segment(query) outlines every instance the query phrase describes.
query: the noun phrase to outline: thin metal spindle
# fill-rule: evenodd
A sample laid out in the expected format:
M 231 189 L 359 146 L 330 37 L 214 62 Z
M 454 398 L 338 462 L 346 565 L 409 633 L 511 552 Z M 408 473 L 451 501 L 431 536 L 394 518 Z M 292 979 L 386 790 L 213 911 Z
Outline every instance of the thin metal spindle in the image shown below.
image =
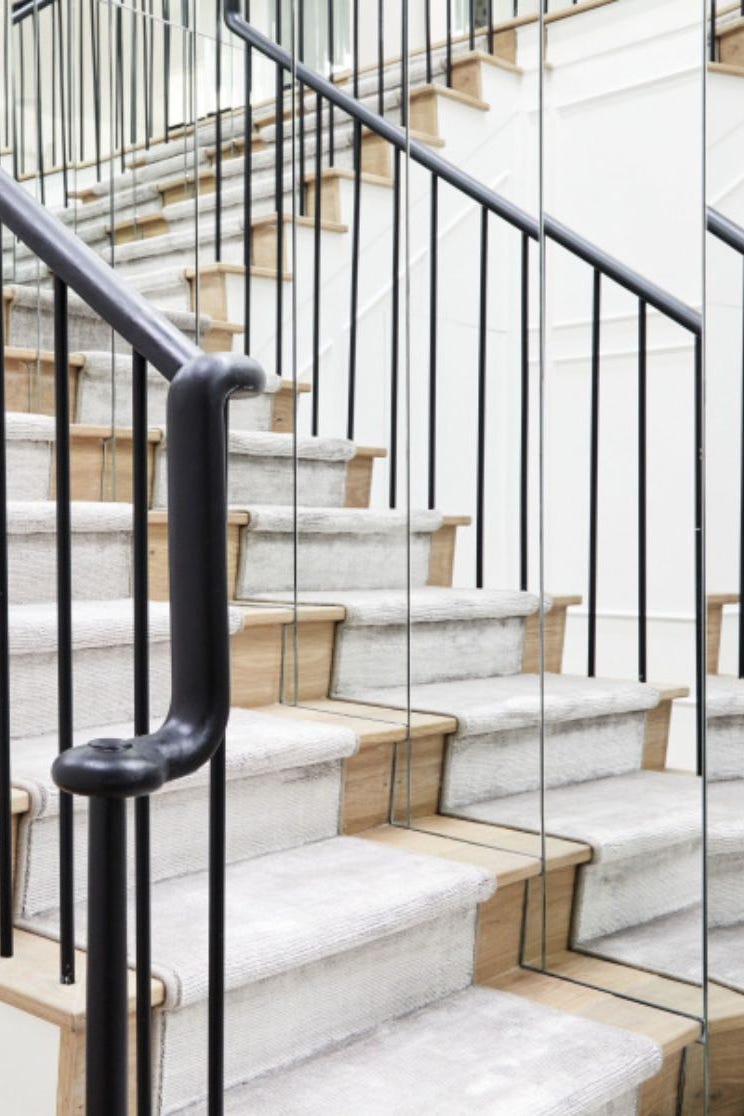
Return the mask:
M 638 338 L 638 541 L 638 671 L 639 681 L 643 682 L 647 681 L 647 305 L 644 299 L 639 301 Z
M 147 405 L 147 363 L 139 354 L 134 353 L 132 371 L 133 471 L 133 578 L 134 602 L 134 736 L 146 735 L 150 730 L 149 670 L 148 570 L 148 507 L 149 503 Z M 152 1109 L 151 953 L 150 868 L 150 804 L 148 796 L 135 801 L 136 919 L 137 1003 L 136 1028 L 137 1064 L 137 1116 L 150 1116 Z
M 225 917 L 226 863 L 226 748 L 224 739 L 210 764 L 210 829 L 209 852 L 209 981 L 208 1004 L 208 1116 L 223 1116 L 224 1070 Z
M 400 278 L 399 274 L 400 252 L 401 151 L 396 147 L 394 155 L 393 194 L 392 276 L 392 305 L 390 427 L 389 506 L 394 509 L 397 504 L 397 460 L 398 438 L 398 417 L 400 325 Z
M 431 24 L 431 0 L 425 0 L 424 19 L 425 17 L 425 46 L 426 68 L 426 80 L 427 84 L 431 84 L 432 80 L 432 47 Z
M 215 36 L 215 138 L 216 143 L 214 168 L 215 174 L 215 262 L 221 261 L 222 251 L 222 161 L 223 156 L 222 145 L 222 113 L 221 104 L 222 82 L 222 5 L 221 0 L 215 0 L 216 21 Z M 199 189 L 198 177 L 195 182 L 195 191 Z M 280 271 L 278 285 L 281 286 L 281 273 Z
M 276 112 L 275 137 L 275 199 L 276 221 L 276 270 L 277 274 L 276 291 L 275 374 L 281 377 L 283 370 L 283 286 L 284 264 L 284 100 L 284 81 L 282 68 L 277 65 L 275 84 Z M 282 33 L 282 6 L 280 1 L 276 10 L 276 34 L 277 42 L 281 43 Z M 315 186 L 320 189 L 320 181 Z
M 353 94 L 356 99 L 359 95 L 359 66 L 360 62 L 359 53 L 359 0 L 354 0 L 353 4 L 352 19 L 353 23 L 352 32 L 352 57 L 353 79 Z
M 335 59 L 335 33 L 334 0 L 328 0 L 327 8 L 328 16 L 328 56 L 329 80 L 334 81 Z M 328 143 L 329 165 L 333 167 L 335 160 L 334 115 L 334 108 L 333 103 L 329 101 L 328 110 L 329 144 Z
M 696 644 L 696 739 L 697 773 L 700 777 L 705 773 L 706 739 L 706 676 L 707 670 L 704 511 L 705 503 L 704 480 L 704 452 L 705 444 L 704 427 L 705 421 L 702 336 L 698 335 L 695 339 L 694 391 L 695 431 L 694 461 L 695 517 L 695 622 Z
M 166 142 L 169 140 L 170 104 L 171 45 L 171 25 L 170 0 L 163 0 L 164 28 L 164 66 L 163 75 L 164 135 Z
M 252 220 L 253 148 L 252 140 L 253 122 L 252 90 L 253 84 L 253 48 L 246 44 L 245 55 L 245 103 L 244 126 L 244 161 L 243 184 L 244 220 L 244 331 L 243 335 L 245 355 L 249 355 L 251 343 L 251 299 L 252 289 L 251 272 L 252 250 Z M 247 2 L 246 18 L 250 20 L 250 8 Z
M 124 92 L 123 23 L 123 15 L 121 7 L 117 7 L 116 12 L 116 101 L 118 110 L 117 121 L 118 142 L 120 143 L 120 169 L 123 174 L 126 167 L 125 152 L 126 142 L 125 137 Z
M 58 747 L 60 754 L 73 746 L 72 618 L 71 546 L 70 425 L 67 286 L 55 276 L 54 281 L 55 427 L 57 597 L 58 651 Z M 60 972 L 63 985 L 73 983 L 75 978 L 73 804 L 71 796 L 61 792 L 59 821 L 60 858 L 59 873 L 60 895 Z
M 445 0 L 446 8 L 446 83 L 448 87 L 452 87 L 452 15 L 451 6 L 452 0 Z
M 593 279 L 591 386 L 590 484 L 588 627 L 588 676 L 593 677 L 596 672 L 596 637 L 597 581 L 598 518 L 599 421 L 600 365 L 601 272 L 595 268 Z
M 305 87 L 303 83 L 299 83 L 298 87 L 299 107 L 299 212 L 300 216 L 306 216 L 306 138 Z M 299 0 L 298 15 L 298 54 L 301 62 L 305 62 L 305 11 L 304 0 Z
M 12 843 L 12 791 L 10 745 L 10 693 L 9 670 L 7 518 L 7 476 L 5 422 L 5 338 L 4 315 L 0 313 L 0 957 L 10 957 L 13 953 L 13 889 L 12 884 L 13 866 Z M 2 226 L 0 226 L 0 291 L 4 288 Z
M 740 600 L 738 622 L 738 670 L 739 678 L 744 679 L 744 313 L 742 319 L 742 398 L 741 457 L 740 468 L 741 472 L 740 489 L 739 566 L 739 592 Z
M 357 121 L 354 125 L 354 189 L 352 235 L 351 300 L 350 313 L 350 342 L 347 429 L 347 439 L 354 440 L 357 356 L 358 310 L 361 190 L 361 161 L 362 139 L 361 124 Z
M 709 44 L 709 55 L 711 63 L 717 61 L 717 0 L 710 0 L 710 21 Z
M 469 49 L 474 51 L 475 47 L 475 0 L 469 0 L 469 10 L 468 14 L 469 30 Z
M 323 102 L 319 93 L 316 97 L 315 115 L 316 119 L 314 189 L 314 247 L 313 270 L 313 331 L 312 384 L 312 435 L 317 437 L 319 426 L 320 368 L 320 324 L 321 272 L 321 224 L 322 202 L 321 185 L 322 163 L 322 118 Z
M 378 77 L 378 87 L 377 91 L 378 99 L 378 114 L 384 117 L 384 81 L 385 59 L 385 32 L 384 9 L 384 0 L 378 0 L 378 48 L 377 55 Z
M 487 340 L 488 251 L 488 211 L 484 206 L 481 211 L 480 254 L 479 344 L 478 357 L 478 401 L 477 483 L 476 504 L 476 588 L 482 588 L 484 583 L 485 499 L 486 402 Z
M 67 208 L 69 198 L 68 191 L 67 126 L 65 81 L 64 50 L 64 25 L 63 20 L 64 8 L 60 6 L 57 24 L 58 38 L 59 70 L 60 137 L 63 193 L 63 203 Z
M 96 0 L 90 0 L 91 43 L 92 61 L 92 74 L 94 107 L 94 127 L 96 179 L 101 182 L 101 94 L 100 71 L 100 25 L 98 5 Z
M 127 906 L 126 901 L 126 803 L 124 799 L 92 797 L 89 806 L 89 868 L 86 1041 L 86 1116 L 128 1116 Z M 100 742 L 112 748 L 119 742 Z
M 36 140 L 37 150 L 37 170 L 39 181 L 39 196 L 41 203 L 45 205 L 45 176 L 44 153 L 42 91 L 39 17 L 38 4 L 35 0 L 32 21 L 34 56 L 35 93 Z
M 521 272 L 520 354 L 521 374 L 520 455 L 520 589 L 526 592 L 528 583 L 529 541 L 529 438 L 530 416 L 530 384 L 529 307 L 529 255 L 530 239 L 527 233 L 522 235 Z
M 429 448 L 428 477 L 428 507 L 433 510 L 436 505 L 436 464 L 437 442 L 437 353 L 438 331 L 438 226 L 439 214 L 438 191 L 438 177 L 432 173 L 431 184 L 430 223 L 430 296 L 429 327 Z
M 138 127 L 137 76 L 138 41 L 138 14 L 136 9 L 133 5 L 131 13 L 130 74 L 130 144 L 134 147 L 137 142 Z
M 488 22 L 487 33 L 488 52 L 492 55 L 494 54 L 494 25 L 493 0 L 488 0 L 487 9 L 487 18 Z
M 144 108 L 144 128 L 145 150 L 149 149 L 149 143 L 151 131 L 151 106 L 149 94 L 149 82 L 148 78 L 149 72 L 151 49 L 151 29 L 148 22 L 145 1 L 142 0 L 141 6 L 143 27 L 142 28 L 143 60 L 143 79 L 142 83 Z

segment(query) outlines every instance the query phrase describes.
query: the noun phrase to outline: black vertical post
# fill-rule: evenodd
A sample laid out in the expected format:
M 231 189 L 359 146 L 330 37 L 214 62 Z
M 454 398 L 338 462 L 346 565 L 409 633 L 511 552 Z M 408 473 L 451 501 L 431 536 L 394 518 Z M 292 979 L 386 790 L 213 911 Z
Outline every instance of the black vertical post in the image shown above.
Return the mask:
M 493 0 L 488 0 L 487 9 L 487 21 L 488 19 L 487 36 L 488 51 L 492 56 L 494 53 L 494 27 L 493 4 Z
M 359 50 L 359 0 L 353 0 L 353 5 L 352 18 L 353 22 L 352 33 L 352 58 L 353 80 L 353 94 L 356 99 L 359 95 L 359 69 L 360 65 Z
M 298 89 L 299 105 L 299 210 L 300 216 L 306 216 L 306 137 L 305 104 L 305 87 L 303 83 L 299 83 Z M 301 62 L 305 62 L 305 13 L 304 0 L 299 0 L 298 15 L 298 55 Z
M 432 174 L 431 183 L 430 240 L 430 297 L 429 320 L 429 452 L 428 475 L 428 508 L 434 509 L 436 502 L 437 409 L 437 353 L 438 331 L 438 181 L 436 174 Z
M 124 799 L 92 798 L 89 804 L 89 849 L 88 858 L 89 880 L 88 919 L 86 1052 L 86 1116 L 128 1116 L 128 1030 L 126 872 L 126 804 Z
M 327 0 L 328 24 L 328 50 L 329 80 L 334 81 L 335 59 L 335 23 L 334 0 Z M 333 167 L 335 160 L 334 115 L 334 108 L 333 103 L 329 101 L 328 108 L 329 138 L 329 165 Z
M 638 677 L 641 682 L 647 681 L 647 303 L 640 299 L 638 326 Z
M 163 0 L 164 28 L 164 59 L 163 82 L 164 126 L 164 136 L 167 143 L 169 138 L 170 96 L 171 54 L 171 27 L 170 0 Z
M 710 0 L 710 22 L 709 45 L 709 55 L 711 63 L 717 61 L 717 0 Z
M 134 730 L 137 737 L 150 732 L 149 673 L 148 566 L 148 531 L 149 475 L 147 419 L 147 364 L 139 354 L 133 353 L 132 409 L 133 431 L 133 517 L 134 661 Z M 137 1014 L 136 1021 L 137 1053 L 137 1116 L 150 1116 L 152 1110 L 151 991 L 150 832 L 150 804 L 147 796 L 135 800 Z
M 208 1116 L 223 1116 L 224 1068 L 225 921 L 226 853 L 226 747 L 224 739 L 210 764 L 210 834 L 209 857 L 209 981 L 208 1004 Z
M 253 133 L 252 79 L 253 75 L 253 48 L 247 44 L 245 50 L 245 87 L 243 191 L 243 207 L 244 235 L 243 252 L 244 278 L 244 354 L 249 355 L 251 343 L 251 307 L 252 219 L 253 149 L 252 141 Z M 246 19 L 250 18 L 249 4 L 247 4 Z
M 446 83 L 448 87 L 452 87 L 452 17 L 451 6 L 452 0 L 445 0 L 446 8 Z
M 384 116 L 384 91 L 385 51 L 385 38 L 384 31 L 385 27 L 384 14 L 384 0 L 378 0 L 378 49 L 377 53 L 378 77 L 378 113 L 381 117 Z
M 399 377 L 400 281 L 399 272 L 400 250 L 401 152 L 396 147 L 394 155 L 393 196 L 392 276 L 392 315 L 391 348 L 390 429 L 389 506 L 394 509 L 397 504 L 397 457 L 398 435 L 398 385 Z
M 39 16 L 37 2 L 34 3 L 32 23 L 34 50 L 35 96 L 36 137 L 37 151 L 37 170 L 39 177 L 39 195 L 41 203 L 45 205 L 45 164 L 44 155 L 41 63 Z
M 13 952 L 13 927 L 12 792 L 10 746 L 10 693 L 9 670 L 7 521 L 7 477 L 5 423 L 5 340 L 4 313 L 0 311 L 0 957 L 11 957 Z M 2 228 L 0 225 L 0 292 L 3 288 L 3 249 Z
M 94 106 L 94 139 L 96 174 L 97 182 L 101 182 L 101 93 L 100 70 L 100 19 L 99 6 L 96 0 L 90 0 L 91 43 L 92 59 L 92 75 Z M 82 8 L 81 10 L 81 23 L 82 21 Z
M 696 735 L 697 775 L 702 776 L 705 772 L 706 698 L 706 675 L 707 671 L 704 513 L 704 392 L 702 338 L 698 333 L 695 340 L 694 395 L 695 426 L 694 467 L 695 533 L 695 621 L 696 643 Z
M 275 79 L 276 114 L 275 133 L 275 198 L 276 220 L 276 268 L 277 272 L 276 291 L 276 311 L 275 374 L 281 377 L 283 370 L 283 285 L 284 263 L 284 98 L 283 70 L 277 64 Z M 282 38 L 282 3 L 278 1 L 276 11 L 276 39 L 279 44 Z
M 469 0 L 469 10 L 468 14 L 469 26 L 469 46 L 470 50 L 475 50 L 475 0 Z
M 526 591 L 528 583 L 529 541 L 529 447 L 530 407 L 529 284 L 529 257 L 530 239 L 528 233 L 523 233 L 521 248 L 521 299 L 520 332 L 521 394 L 520 421 L 520 535 L 519 546 L 520 590 Z
M 744 312 L 742 318 L 742 416 L 741 424 L 740 495 L 739 551 L 739 594 L 740 598 L 738 624 L 738 673 L 740 679 L 744 679 Z M 744 307 L 744 298 L 742 303 Z
M 221 102 L 222 80 L 222 5 L 221 0 L 215 0 L 216 20 L 215 34 L 216 38 L 215 55 L 215 138 L 216 142 L 215 159 L 215 259 L 218 263 L 221 259 L 222 241 L 222 215 L 221 211 L 222 199 L 222 117 Z M 194 189 L 199 190 L 198 177 Z M 196 134 L 194 138 L 196 143 Z
M 596 636 L 597 580 L 598 518 L 599 419 L 600 365 L 601 272 L 595 268 L 593 282 L 591 383 L 590 488 L 588 626 L 588 676 L 593 677 L 596 672 Z
M 486 402 L 487 327 L 488 261 L 488 210 L 484 207 L 481 211 L 480 260 L 478 383 L 478 403 L 477 483 L 476 502 L 476 588 L 482 588 L 484 583 L 485 483 Z
M 69 356 L 67 300 L 67 286 L 55 276 L 54 287 L 55 411 L 57 600 L 58 650 L 58 747 L 61 753 L 73 746 L 72 586 L 71 581 L 71 528 Z M 75 978 L 74 925 L 74 890 L 73 805 L 71 796 L 61 792 L 59 822 L 60 856 L 60 955 L 61 983 L 73 983 Z
M 315 114 L 316 120 L 315 157 L 314 228 L 313 287 L 313 322 L 312 415 L 312 435 L 317 437 L 319 426 L 320 356 L 321 243 L 322 187 L 322 120 L 323 102 L 319 93 L 316 98 Z
M 361 162 L 362 140 L 361 123 L 354 121 L 354 193 L 353 208 L 350 328 L 349 376 L 348 391 L 347 438 L 353 441 L 355 424 L 355 398 L 357 359 L 358 311 L 360 229 L 361 185 Z

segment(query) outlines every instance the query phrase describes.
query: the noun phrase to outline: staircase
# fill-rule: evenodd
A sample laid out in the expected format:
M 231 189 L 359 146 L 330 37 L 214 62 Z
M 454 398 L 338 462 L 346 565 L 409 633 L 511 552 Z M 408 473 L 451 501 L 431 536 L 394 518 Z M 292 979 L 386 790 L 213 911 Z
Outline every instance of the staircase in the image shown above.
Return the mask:
M 150 967 L 135 974 L 141 942 L 141 818 L 129 831 L 127 987 L 129 1113 L 181 1114 L 507 1113 L 516 1116 L 620 1116 L 741 1112 L 744 1097 L 735 1061 L 744 1017 L 744 978 L 737 960 L 744 832 L 740 819 L 742 682 L 709 678 L 708 742 L 715 824 L 707 839 L 711 887 L 710 1104 L 707 1108 L 700 1011 L 701 778 L 666 768 L 671 703 L 688 699 L 688 687 L 562 674 L 566 614 L 582 597 L 460 585 L 456 562 L 482 553 L 483 506 L 447 514 L 434 499 L 387 500 L 407 469 L 394 438 L 380 445 L 366 432 L 386 429 L 361 385 L 352 437 L 333 372 L 321 377 L 309 312 L 319 243 L 327 282 L 321 346 L 331 368 L 350 344 L 345 325 L 328 308 L 347 296 L 350 236 L 359 235 L 359 306 L 365 305 L 365 278 L 385 256 L 396 163 L 374 132 L 364 134 L 355 160 L 355 127 L 336 119 L 334 167 L 307 175 L 303 209 L 292 236 L 293 187 L 289 152 L 277 165 L 276 104 L 254 112 L 245 145 L 243 112 L 133 151 L 112 184 L 84 185 L 77 205 L 56 215 L 95 256 L 114 259 L 123 290 L 143 295 L 175 333 L 228 369 L 244 349 L 268 365 L 263 393 L 230 402 L 227 459 L 227 584 L 231 695 L 224 750 L 148 797 Z M 58 519 L 61 373 L 57 265 L 33 244 L 5 242 L 3 294 L 14 955 L 0 961 L 0 1037 L 13 1056 L 0 1084 L 2 1111 L 67 1116 L 85 1111 L 89 896 L 84 863 L 95 859 L 84 798 L 61 791 L 50 767 L 59 743 Z M 130 740 L 148 731 L 132 720 L 132 679 L 142 661 L 142 530 L 146 530 L 147 721 L 168 717 L 179 561 L 172 528 L 185 507 L 176 483 L 185 443 L 167 399 L 174 392 L 152 359 L 140 386 L 132 374 L 133 339 L 76 295 L 71 281 L 64 366 L 69 425 L 73 745 Z M 410 127 L 418 144 L 457 163 L 486 115 L 498 134 L 520 82 L 517 29 L 536 30 L 528 15 L 497 27 L 498 54 L 486 54 L 487 34 L 413 65 Z M 401 72 L 392 66 L 361 78 L 361 101 L 374 105 L 382 85 L 387 117 L 400 122 Z M 225 802 L 224 942 L 215 947 L 214 836 L 221 792 Z M 293 278 L 300 296 L 299 374 L 274 375 L 275 363 L 292 369 L 292 343 L 283 340 Z M 60 901 L 60 837 L 69 815 L 76 870 Z M 59 941 L 73 925 L 77 983 L 59 984 Z M 307 166 L 315 160 L 315 97 L 306 98 Z M 120 1112 L 121 1096 L 98 1096 L 95 1114 L 88 1091 L 88 1115 Z M 553 18 L 577 18 L 609 2 L 591 0 Z M 220 207 L 221 259 L 206 261 Z M 224 949 L 223 985 L 215 994 L 213 949 Z M 253 175 L 246 266 L 245 176 Z M 146 431 L 132 426 L 146 385 Z M 358 375 L 375 360 L 361 345 Z M 367 224 L 355 220 L 360 193 Z

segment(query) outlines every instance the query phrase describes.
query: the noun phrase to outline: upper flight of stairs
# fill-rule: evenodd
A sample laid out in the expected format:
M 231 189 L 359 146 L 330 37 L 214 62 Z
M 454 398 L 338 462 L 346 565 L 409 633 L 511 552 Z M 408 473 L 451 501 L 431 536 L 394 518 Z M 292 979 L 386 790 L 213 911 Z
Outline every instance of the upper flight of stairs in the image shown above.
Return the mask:
M 697 1111 L 703 1088 L 695 991 L 689 984 L 579 954 L 589 938 L 618 931 L 628 909 L 648 921 L 693 906 L 691 867 L 700 853 L 691 800 L 700 792 L 695 777 L 658 772 L 658 724 L 668 717 L 671 689 L 559 675 L 568 597 L 544 601 L 551 670 L 545 688 L 547 805 L 545 876 L 540 861 L 540 700 L 535 643 L 541 601 L 531 593 L 452 588 L 455 541 L 469 519 L 415 508 L 409 517 L 374 507 L 371 479 L 382 450 L 336 438 L 290 437 L 307 388 L 271 377 L 266 397 L 231 405 L 229 540 L 233 710 L 228 735 L 227 1112 L 250 1113 L 508 1112 L 520 1116 L 655 1116 Z M 18 955 L 0 967 L 0 1002 L 59 1028 L 59 1113 L 79 1112 L 84 1026 L 84 955 L 79 955 L 80 984 L 64 990 L 56 982 L 58 796 L 48 770 L 56 746 L 52 374 L 51 297 L 19 254 L 19 282 L 5 294 L 8 387 L 14 388 L 8 425 L 12 577 L 11 662 Z M 130 539 L 131 450 L 129 356 L 109 354 L 110 334 L 72 301 L 72 430 L 75 708 L 77 740 L 130 734 L 132 642 Z M 205 1112 L 207 772 L 202 771 L 154 796 L 152 810 L 156 1110 L 160 1115 Z M 216 351 L 242 348 L 240 264 L 202 265 L 201 318 L 194 319 L 193 263 L 185 251 L 194 171 L 190 160 L 157 144 L 116 185 L 120 227 L 136 194 L 138 223 L 122 230 L 116 256 L 179 327 Z M 150 434 L 150 644 L 153 723 L 168 706 L 169 637 L 167 600 L 164 382 L 152 373 L 148 382 Z M 419 94 L 417 130 L 432 143 L 444 143 L 447 112 L 485 112 L 483 79 L 519 81 L 517 68 L 463 55 L 456 68 L 460 97 L 436 90 Z M 739 1112 L 744 1099 L 729 1060 L 744 1027 L 742 997 L 717 987 L 711 992 L 714 1112 Z M 255 278 L 273 292 L 275 282 L 271 113 L 267 110 L 254 142 L 268 202 Z M 345 237 L 350 182 L 343 172 L 345 133 L 339 125 L 340 172 L 323 178 L 324 246 Z M 742 854 L 733 804 L 721 822 L 721 891 L 736 881 Z M 78 208 L 79 232 L 107 253 L 103 189 Z M 206 230 L 214 130 L 207 122 L 198 133 Z M 77 937 L 84 943 L 86 880 L 77 870 Z M 75 804 L 76 864 L 85 864 L 84 808 Z M 242 146 L 231 136 L 226 178 L 241 180 Z M 633 803 L 632 817 L 612 815 L 603 787 Z M 389 191 L 385 169 L 376 163 L 364 191 Z M 683 782 L 690 810 L 671 806 L 672 786 Z M 542 887 L 548 888 L 548 941 L 541 943 Z M 386 103 L 393 113 L 399 101 L 392 67 Z M 410 667 L 412 714 L 401 682 Z M 31 1113 L 34 1094 L 16 1093 Z M 617 996 L 578 984 L 611 986 Z M 545 951 L 550 973 L 536 972 Z

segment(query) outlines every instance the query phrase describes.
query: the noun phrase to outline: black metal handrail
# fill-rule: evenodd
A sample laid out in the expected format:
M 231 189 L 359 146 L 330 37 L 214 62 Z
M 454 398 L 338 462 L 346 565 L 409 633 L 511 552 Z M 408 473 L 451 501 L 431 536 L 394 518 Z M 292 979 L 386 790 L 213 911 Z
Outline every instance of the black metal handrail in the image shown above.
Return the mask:
M 738 676 L 744 680 L 744 497 L 744 394 L 742 400 L 742 419 L 741 423 L 742 439 L 740 450 L 740 495 L 739 518 L 739 561 L 738 578 L 739 582 L 738 649 Z M 744 264 L 744 229 L 712 207 L 708 207 L 706 215 L 707 232 L 738 254 Z M 742 318 L 740 334 L 743 340 L 742 355 L 742 385 L 744 385 L 744 275 L 741 300 Z
M 221 951 L 224 934 L 224 735 L 230 708 L 226 527 L 227 509 L 227 402 L 230 397 L 260 393 L 264 380 L 259 366 L 247 357 L 203 354 L 6 173 L 0 171 L 0 223 L 26 244 L 54 274 L 59 753 L 52 774 L 60 790 L 60 970 L 63 983 L 75 981 L 72 794 L 90 796 L 89 816 L 86 1107 L 87 1116 L 125 1116 L 128 1111 L 128 1026 L 126 904 L 126 798 L 136 798 L 136 900 L 138 1113 L 151 1112 L 149 861 L 149 794 L 167 781 L 181 777 L 212 760 L 212 812 L 210 822 L 210 1000 L 222 996 Z M 67 319 L 68 286 L 133 348 L 133 403 L 134 719 L 136 736 L 130 740 L 102 740 L 72 748 L 73 708 L 69 358 Z M 171 666 L 171 707 L 162 728 L 149 734 L 147 527 L 148 506 L 146 373 L 148 360 L 171 382 L 167 411 Z M 0 694 L 4 704 L 0 727 L 0 878 L 0 953 L 12 954 L 11 790 L 8 661 L 7 537 L 0 517 Z M 0 393 L 0 500 L 5 508 L 4 395 Z M 0 384 L 4 384 L 4 336 L 0 332 Z

